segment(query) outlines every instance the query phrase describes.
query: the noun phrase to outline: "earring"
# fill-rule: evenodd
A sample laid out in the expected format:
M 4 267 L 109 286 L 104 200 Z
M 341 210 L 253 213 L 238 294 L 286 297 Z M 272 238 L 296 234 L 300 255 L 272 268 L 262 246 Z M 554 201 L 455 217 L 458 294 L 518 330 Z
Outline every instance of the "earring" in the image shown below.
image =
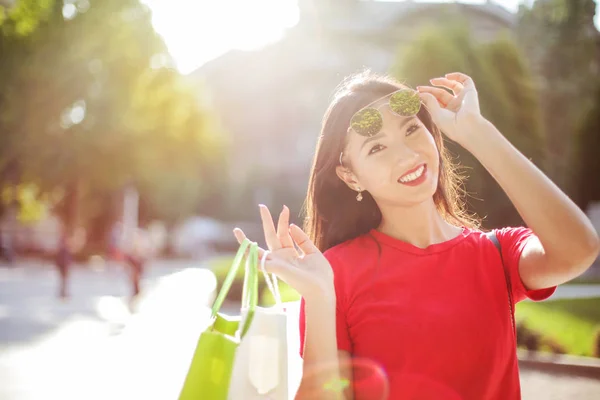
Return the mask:
M 356 200 L 359 202 L 361 202 L 363 198 L 362 194 L 362 190 L 359 188 L 357 188 L 358 192 L 357 197 L 356 195 Z

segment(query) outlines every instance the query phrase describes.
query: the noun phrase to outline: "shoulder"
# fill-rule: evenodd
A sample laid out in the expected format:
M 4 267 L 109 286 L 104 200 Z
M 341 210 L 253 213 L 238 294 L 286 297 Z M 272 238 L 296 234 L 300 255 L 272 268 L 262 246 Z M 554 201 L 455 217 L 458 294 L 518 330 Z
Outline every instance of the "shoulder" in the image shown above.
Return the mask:
M 535 234 L 529 228 L 521 226 L 512 226 L 493 229 L 488 233 L 480 231 L 473 231 L 470 236 L 472 244 L 480 249 L 477 253 L 487 255 L 500 253 L 502 262 L 511 269 L 516 269 L 518 265 L 522 253 L 531 238 L 535 238 Z M 493 233 L 497 239 L 497 243 L 493 243 L 489 235 Z
M 468 229 L 468 237 L 471 243 L 485 244 L 487 246 L 491 241 L 489 236 L 493 233 L 496 237 L 502 246 L 525 241 L 529 238 L 534 235 L 531 229 L 522 226 L 514 227 L 506 227 L 491 229 L 493 230 L 487 232 L 477 229 Z
M 519 227 L 506 227 L 494 229 L 495 234 L 501 242 L 509 242 L 507 241 L 517 242 L 525 240 L 529 238 L 534 235 L 531 229 L 521 226 Z
M 382 246 L 368 233 L 349 240 L 330 248 L 323 253 L 335 270 L 345 264 L 354 263 L 357 259 L 364 258 L 369 258 L 376 257 L 380 252 Z
M 342 309 L 348 305 L 353 293 L 355 293 L 357 285 L 363 281 L 364 276 L 369 276 L 373 266 L 376 264 L 379 258 L 381 246 L 371 235 L 365 234 L 337 245 L 327 250 L 323 253 L 325 257 L 331 265 L 334 275 L 334 281 L 338 305 L 338 310 Z
M 524 250 L 531 239 L 536 239 L 537 237 L 531 229 L 524 227 L 507 227 L 494 230 L 501 246 L 503 258 L 509 263 L 514 265 L 515 269 L 519 262 L 519 261 Z
M 338 286 L 350 287 L 361 280 L 365 275 L 369 275 L 377 264 L 381 254 L 381 244 L 376 241 L 371 235 L 367 233 L 337 245 L 324 252 L 324 255 L 330 264 L 334 273 L 335 279 Z

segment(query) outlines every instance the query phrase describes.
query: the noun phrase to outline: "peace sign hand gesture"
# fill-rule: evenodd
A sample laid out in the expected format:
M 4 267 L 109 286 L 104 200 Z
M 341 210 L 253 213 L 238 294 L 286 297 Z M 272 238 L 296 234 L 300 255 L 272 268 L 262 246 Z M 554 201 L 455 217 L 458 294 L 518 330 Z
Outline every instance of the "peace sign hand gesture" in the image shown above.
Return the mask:
M 448 74 L 443 78 L 436 78 L 429 80 L 433 86 L 421 86 L 417 87 L 422 100 L 432 117 L 433 121 L 443 133 L 453 140 L 464 146 L 468 141 L 467 137 L 476 129 L 477 124 L 483 120 L 480 111 L 478 96 L 473 80 L 465 74 L 456 72 Z M 444 89 L 452 90 L 451 93 Z
M 269 208 L 260 204 L 260 213 L 266 241 L 269 250 L 265 264 L 265 270 L 276 275 L 291 286 L 303 296 L 307 302 L 315 299 L 318 303 L 324 298 L 330 300 L 335 299 L 335 292 L 333 282 L 333 271 L 328 261 L 307 236 L 298 226 L 289 224 L 289 210 L 285 205 L 279 216 L 276 230 Z M 241 229 L 235 227 L 234 234 L 240 244 L 246 237 Z M 266 250 L 259 248 L 259 257 L 263 256 Z

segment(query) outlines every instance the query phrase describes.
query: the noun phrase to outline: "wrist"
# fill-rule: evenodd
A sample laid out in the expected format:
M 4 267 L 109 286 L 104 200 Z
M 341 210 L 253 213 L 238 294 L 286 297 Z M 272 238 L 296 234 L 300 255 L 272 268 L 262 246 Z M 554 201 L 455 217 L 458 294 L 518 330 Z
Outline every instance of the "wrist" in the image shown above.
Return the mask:
M 464 133 L 459 143 L 463 147 L 467 150 L 472 153 L 477 150 L 480 145 L 488 142 L 491 136 L 496 129 L 492 123 L 483 117 L 479 116 L 471 121 L 463 131 Z
M 311 295 L 304 296 L 305 305 L 307 310 L 309 309 L 313 310 L 319 310 L 325 312 L 333 310 L 335 313 L 336 303 L 336 295 L 334 289 L 327 290 L 323 289 L 310 294 Z

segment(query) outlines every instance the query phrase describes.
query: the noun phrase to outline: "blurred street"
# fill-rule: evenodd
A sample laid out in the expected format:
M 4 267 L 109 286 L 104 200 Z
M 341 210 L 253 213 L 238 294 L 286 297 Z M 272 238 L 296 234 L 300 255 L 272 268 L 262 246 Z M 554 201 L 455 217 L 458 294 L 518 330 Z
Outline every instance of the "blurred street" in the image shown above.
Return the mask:
M 566 375 L 555 375 L 533 370 L 521 369 L 522 395 L 522 400 L 536 400 L 540 399 L 547 400 L 569 400 L 573 399 L 582 400 L 596 400 L 600 391 L 600 380 L 594 380 L 590 378 L 577 377 Z
M 11 268 L 0 266 L 0 398 L 4 400 L 22 400 L 52 398 L 71 399 L 114 399 L 145 398 L 168 399 L 176 397 L 187 366 L 187 360 L 208 314 L 208 308 L 215 283 L 211 272 L 185 262 L 159 261 L 150 264 L 143 285 L 144 292 L 135 313 L 131 314 L 126 306 L 129 289 L 124 272 L 118 269 L 98 270 L 80 267 L 74 271 L 71 281 L 71 298 L 65 303 L 56 298 L 57 278 L 54 270 L 44 263 L 33 261 Z M 522 373 L 524 399 L 592 399 L 594 393 L 600 393 L 600 381 L 567 376 L 556 376 L 524 369 Z M 593 289 L 564 286 L 558 290 L 558 297 L 584 295 Z
M 130 290 L 123 270 L 94 270 L 79 268 L 71 276 L 71 298 L 63 302 L 56 297 L 58 281 L 55 270 L 46 264 L 35 262 L 11 268 L 0 266 L 0 398 L 4 400 L 59 398 L 63 399 L 148 398 L 175 398 L 186 367 L 185 357 L 190 355 L 208 314 L 207 303 L 216 283 L 211 272 L 198 268 L 189 268 L 191 264 L 163 261 L 150 264 L 143 285 L 143 291 L 135 313 L 131 314 L 126 303 Z

